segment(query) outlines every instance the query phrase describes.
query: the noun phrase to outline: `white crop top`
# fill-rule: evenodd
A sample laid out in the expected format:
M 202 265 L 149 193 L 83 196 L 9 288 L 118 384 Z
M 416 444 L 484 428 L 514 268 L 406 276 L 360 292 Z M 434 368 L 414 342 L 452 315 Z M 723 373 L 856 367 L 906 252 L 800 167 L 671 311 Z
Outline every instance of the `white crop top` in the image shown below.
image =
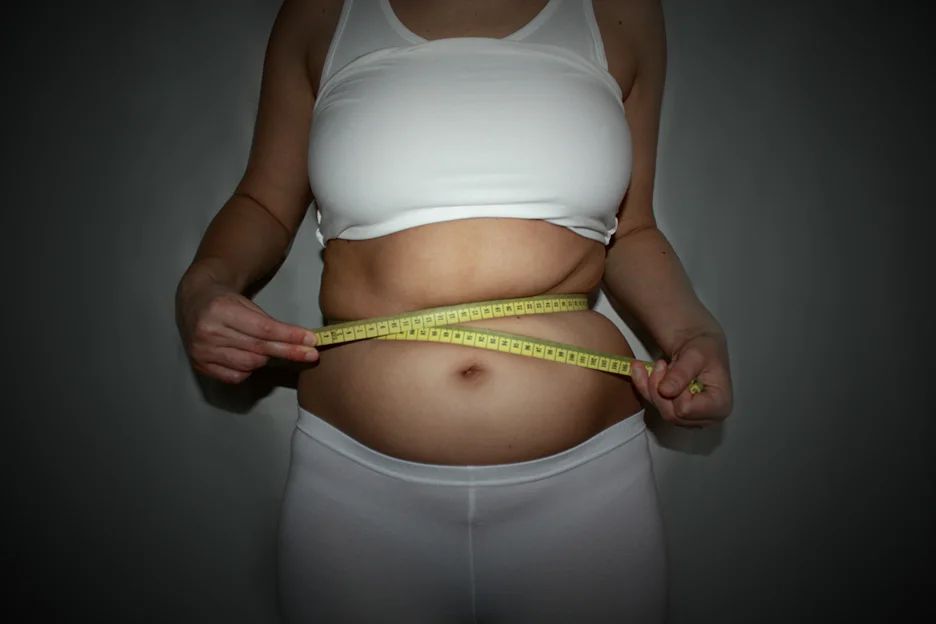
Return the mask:
M 309 173 L 321 244 L 333 238 L 360 240 L 374 238 L 426 224 L 478 217 L 537 219 L 565 227 L 582 236 L 607 244 L 617 227 L 617 212 L 629 183 L 632 157 L 631 140 L 618 84 L 609 73 L 591 0 L 551 0 L 531 22 L 505 39 L 453 38 L 428 41 L 409 31 L 396 16 L 387 0 L 346 0 L 324 66 L 310 134 Z

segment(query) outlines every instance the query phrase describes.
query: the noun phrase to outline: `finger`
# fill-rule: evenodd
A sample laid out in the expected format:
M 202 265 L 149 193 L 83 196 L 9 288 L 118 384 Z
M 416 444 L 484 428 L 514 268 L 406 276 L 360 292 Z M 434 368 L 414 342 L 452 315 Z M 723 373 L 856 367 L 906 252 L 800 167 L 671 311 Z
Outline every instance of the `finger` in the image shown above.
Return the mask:
M 682 353 L 671 364 L 667 375 L 660 385 L 659 390 L 660 394 L 668 399 L 675 399 L 687 388 L 691 382 L 701 374 L 705 367 L 706 361 L 705 355 L 698 349 L 691 348 Z
M 317 350 L 311 347 L 265 340 L 247 335 L 230 328 L 223 328 L 215 334 L 214 345 L 221 347 L 229 347 L 268 357 L 273 357 L 300 362 L 308 362 L 317 360 L 319 355 Z
M 674 412 L 675 416 L 681 420 L 691 419 L 690 412 L 692 401 L 693 394 L 687 389 L 678 395 L 673 401 Z
M 263 313 L 241 304 L 239 307 L 228 310 L 224 316 L 225 324 L 229 327 L 249 336 L 270 342 L 283 343 L 313 347 L 317 344 L 317 337 L 315 333 L 309 330 L 280 322 Z
M 630 373 L 632 381 L 635 387 L 646 402 L 651 403 L 652 399 L 650 395 L 648 386 L 649 378 L 648 374 L 642 363 L 636 360 L 632 362 Z
M 269 360 L 268 356 L 249 351 L 234 348 L 224 347 L 216 347 L 216 348 L 205 350 L 205 353 L 198 357 L 199 362 L 211 363 L 219 365 L 225 368 L 243 372 L 250 372 L 259 368 L 267 364 Z
M 658 389 L 659 385 L 665 377 L 668 371 L 667 363 L 663 360 L 659 360 L 655 364 L 649 379 L 649 392 L 651 396 L 651 401 L 663 418 L 668 421 L 673 422 L 677 421 L 673 408 L 672 401 L 660 395 Z
M 714 422 L 722 420 L 727 416 L 727 411 L 724 398 L 721 391 L 717 388 L 707 386 L 706 392 L 692 395 L 687 391 L 691 398 L 685 399 L 681 396 L 675 401 L 680 404 L 676 413 L 679 418 L 696 421 L 709 420 Z
M 212 363 L 206 363 L 202 365 L 196 363 L 192 365 L 196 373 L 219 380 L 226 383 L 234 384 L 242 382 L 250 376 L 249 372 L 237 371 Z
M 717 423 L 718 421 L 711 418 L 706 414 L 693 412 L 693 404 L 698 395 L 693 394 L 687 389 L 672 401 L 673 411 L 675 419 L 673 423 L 680 427 L 690 429 L 699 429 L 707 427 Z

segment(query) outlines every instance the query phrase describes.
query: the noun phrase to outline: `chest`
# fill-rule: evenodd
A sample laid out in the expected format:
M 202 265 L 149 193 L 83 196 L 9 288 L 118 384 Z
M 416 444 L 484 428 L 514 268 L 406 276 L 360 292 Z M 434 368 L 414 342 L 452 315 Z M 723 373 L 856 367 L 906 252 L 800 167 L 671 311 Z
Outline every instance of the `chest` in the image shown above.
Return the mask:
M 455 37 L 479 37 L 502 38 L 513 34 L 534 20 L 547 6 L 549 0 L 452 0 L 448 1 L 418 0 L 388 0 L 392 12 L 412 32 L 425 39 L 437 39 Z
M 385 3 L 385 7 L 399 25 L 417 37 L 427 40 L 466 37 L 479 37 L 499 39 L 511 36 L 539 19 L 547 8 L 550 0 L 377 0 Z M 633 85 L 637 64 L 632 42 L 622 26 L 611 13 L 609 4 L 621 0 L 593 0 L 592 4 L 608 64 L 608 70 L 620 87 L 625 100 Z M 310 43 L 307 56 L 307 62 L 310 78 L 317 91 L 333 30 L 337 25 L 340 2 L 333 2 L 328 35 L 316 37 Z M 575 2 L 581 0 L 565 0 Z

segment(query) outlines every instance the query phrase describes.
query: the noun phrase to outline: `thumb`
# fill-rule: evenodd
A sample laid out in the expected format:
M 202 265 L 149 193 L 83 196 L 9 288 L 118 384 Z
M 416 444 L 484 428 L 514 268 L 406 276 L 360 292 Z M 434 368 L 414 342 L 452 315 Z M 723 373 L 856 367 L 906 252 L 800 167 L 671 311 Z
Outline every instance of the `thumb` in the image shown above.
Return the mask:
M 669 367 L 666 375 L 658 387 L 658 392 L 666 398 L 673 399 L 681 394 L 689 385 L 704 370 L 705 358 L 700 349 L 690 348 L 680 353 L 678 357 Z

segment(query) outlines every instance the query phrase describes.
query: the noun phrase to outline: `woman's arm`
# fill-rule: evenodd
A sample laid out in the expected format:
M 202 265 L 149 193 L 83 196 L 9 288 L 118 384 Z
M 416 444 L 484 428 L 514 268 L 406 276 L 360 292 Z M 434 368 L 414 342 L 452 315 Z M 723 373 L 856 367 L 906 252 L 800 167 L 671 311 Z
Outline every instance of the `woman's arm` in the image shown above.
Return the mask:
M 707 397 L 696 402 L 707 420 L 728 416 L 731 400 L 726 343 L 720 325 L 699 300 L 676 253 L 656 224 L 652 201 L 659 126 L 666 62 L 665 32 L 662 9 L 658 0 L 634 0 L 626 2 L 609 3 L 617 13 L 621 34 L 629 42 L 636 59 L 634 84 L 624 103 L 633 141 L 633 164 L 631 181 L 619 215 L 619 225 L 607 253 L 604 283 L 609 294 L 629 311 L 648 331 L 671 361 L 669 372 L 665 363 L 659 362 L 645 389 L 642 368 L 635 377 L 635 382 L 647 399 L 655 403 L 679 398 L 675 405 L 657 405 L 663 415 L 675 420 L 690 415 L 688 385 L 695 376 L 700 376 L 707 389 Z
M 307 172 L 307 144 L 314 102 L 314 97 L 306 62 L 311 22 L 309 7 L 316 3 L 299 0 L 285 0 L 275 21 L 266 51 L 259 106 L 253 140 L 245 172 L 234 193 L 211 222 L 183 282 L 207 278 L 241 292 L 274 269 L 281 263 L 311 201 Z
M 341 0 L 285 0 L 275 21 L 266 51 L 258 115 L 246 170 L 235 191 L 210 224 L 190 266 L 181 279 L 176 292 L 177 323 L 195 371 L 231 383 L 241 382 L 272 357 L 308 362 L 317 359 L 316 336 L 308 330 L 276 321 L 243 295 L 246 289 L 262 278 L 268 276 L 281 264 L 306 212 L 311 199 L 307 171 L 307 148 L 315 96 L 308 66 L 310 58 L 319 58 L 318 49 L 327 46 Z

